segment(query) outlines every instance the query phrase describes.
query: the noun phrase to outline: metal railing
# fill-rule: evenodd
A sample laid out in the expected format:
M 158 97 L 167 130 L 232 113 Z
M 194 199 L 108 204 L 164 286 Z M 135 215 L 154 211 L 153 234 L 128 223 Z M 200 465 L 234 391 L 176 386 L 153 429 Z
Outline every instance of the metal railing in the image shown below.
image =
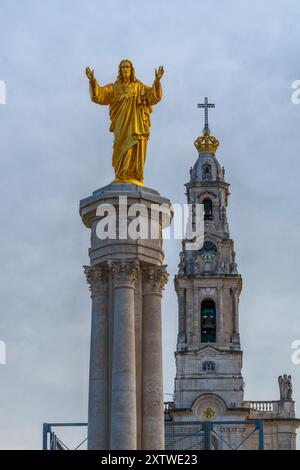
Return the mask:
M 165 422 L 165 449 L 168 450 L 260 450 L 264 449 L 263 428 L 263 420 L 231 421 L 175 421 L 169 420 Z
M 216 449 L 223 450 L 239 450 L 246 449 L 261 450 L 264 448 L 263 429 L 263 420 L 231 421 L 179 421 L 165 420 L 165 450 L 212 450 Z M 85 429 L 85 437 L 78 442 L 75 446 L 66 444 L 65 439 L 58 436 L 56 428 L 67 428 L 82 427 L 87 428 L 87 423 L 43 423 L 43 450 L 75 450 L 82 449 L 82 445 L 87 444 L 87 434 Z
M 60 428 L 83 427 L 87 427 L 87 423 L 43 423 L 43 450 L 77 450 L 81 448 L 87 441 L 87 432 L 85 432 L 86 437 L 77 444 L 72 446 L 68 445 L 60 438 L 57 435 L 52 428 Z

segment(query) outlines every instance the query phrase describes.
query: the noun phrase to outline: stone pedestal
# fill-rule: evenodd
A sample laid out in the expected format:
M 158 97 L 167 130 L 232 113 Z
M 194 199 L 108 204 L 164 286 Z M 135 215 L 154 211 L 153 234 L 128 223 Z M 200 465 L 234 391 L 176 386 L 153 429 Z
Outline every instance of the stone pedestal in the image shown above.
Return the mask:
M 164 254 L 162 247 L 162 229 L 170 224 L 170 202 L 151 189 L 131 184 L 111 184 L 95 192 L 89 197 L 80 202 L 80 214 L 85 225 L 91 229 L 90 266 L 84 266 L 92 296 L 92 320 L 90 366 L 88 449 L 164 449 L 162 358 L 161 299 L 163 288 L 168 276 L 163 262 Z M 99 239 L 101 228 L 107 223 L 111 230 L 114 220 L 117 226 L 107 238 Z M 133 236 L 136 225 L 140 225 L 140 235 Z

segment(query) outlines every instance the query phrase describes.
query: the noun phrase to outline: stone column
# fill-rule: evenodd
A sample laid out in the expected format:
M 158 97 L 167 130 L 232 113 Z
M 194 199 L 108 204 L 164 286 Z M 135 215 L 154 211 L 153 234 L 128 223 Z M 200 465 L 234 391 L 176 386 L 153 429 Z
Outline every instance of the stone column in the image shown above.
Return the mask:
M 91 382 L 90 397 L 97 397 L 94 399 L 90 398 L 89 425 L 89 448 L 133 450 L 142 448 L 141 440 L 143 416 L 141 412 L 142 406 L 142 370 L 143 358 L 142 354 L 143 342 L 147 344 L 148 338 L 142 335 L 142 283 L 138 265 L 162 266 L 164 258 L 162 232 L 171 222 L 172 212 L 170 201 L 153 189 L 129 183 L 112 183 L 96 190 L 89 196 L 80 201 L 80 215 L 85 226 L 91 230 L 90 263 L 93 267 L 105 265 L 109 268 L 108 275 L 109 291 L 106 296 L 93 300 L 93 311 L 99 311 L 101 319 L 102 311 L 107 310 L 107 324 L 100 327 L 93 323 L 92 330 L 91 365 L 97 358 L 98 364 L 92 367 L 93 371 L 97 369 L 106 376 L 105 368 L 107 367 L 107 385 L 105 394 L 101 383 L 99 389 Z M 135 219 L 134 215 L 126 217 L 128 213 L 135 214 L 146 207 L 147 213 L 143 209 L 141 213 L 151 226 L 151 238 L 143 237 L 136 239 L 124 230 Z M 109 220 L 114 232 L 110 238 L 100 237 L 99 226 L 106 219 L 108 207 L 116 209 L 108 214 L 114 214 Z M 106 361 L 101 369 L 100 358 L 105 356 L 104 352 L 99 355 L 99 348 L 107 344 Z M 151 298 L 145 310 L 149 312 L 148 319 L 152 316 Z M 162 408 L 158 426 L 160 430 L 163 417 Z M 153 302 L 156 311 L 155 302 L 161 299 L 154 295 Z M 123 211 L 126 198 L 128 211 Z M 161 326 L 159 322 L 158 339 L 161 334 Z M 160 345 L 157 354 L 161 354 L 161 340 Z M 145 376 L 152 375 L 149 370 Z M 99 342 L 98 346 L 95 337 Z
M 237 293 L 237 289 L 235 288 L 231 288 L 230 291 L 231 291 L 233 310 L 233 332 L 234 334 L 238 333 L 238 306 Z
M 195 347 L 197 347 L 199 343 L 199 332 L 201 328 L 201 320 L 199 312 L 199 297 L 197 296 L 197 292 L 198 290 L 194 287 L 193 286 L 192 293 L 192 327 L 193 331 L 192 338 L 192 342 Z
M 187 289 L 186 287 L 186 319 L 185 317 L 186 323 L 186 343 L 190 345 L 192 344 L 193 340 L 193 333 L 194 335 L 193 326 L 193 288 L 188 287 Z
M 239 325 L 238 312 L 238 297 L 237 288 L 231 288 L 230 290 L 232 298 L 233 312 L 233 330 L 232 341 L 237 349 L 238 348 L 240 347 Z
M 165 266 L 145 266 L 142 271 L 143 287 L 143 317 L 142 340 L 142 443 L 142 450 L 159 450 L 164 449 L 164 408 L 163 385 L 162 352 L 162 331 L 161 304 L 162 290 L 168 279 L 168 275 Z
M 107 266 L 101 265 L 96 267 L 86 266 L 84 267 L 87 280 L 90 286 L 92 301 L 92 309 L 91 332 L 90 355 L 89 397 L 88 424 L 88 450 L 104 450 L 108 448 L 108 405 L 107 407 L 108 399 L 108 283 Z
M 114 299 L 112 345 L 111 398 L 110 448 L 110 449 L 123 450 L 133 450 L 137 449 L 137 414 L 136 391 L 136 364 L 135 341 L 134 286 L 139 267 L 138 261 L 117 260 L 110 263 L 113 274 L 113 280 L 114 284 L 113 293 Z
M 220 342 L 224 341 L 224 321 L 223 300 L 223 289 L 222 285 L 218 285 L 220 286 L 217 286 L 217 341 Z
M 178 344 L 185 343 L 186 341 L 186 333 L 185 329 L 186 325 L 185 314 L 185 290 L 186 289 L 177 287 L 176 290 L 178 298 L 179 313 L 178 316 L 178 336 L 177 340 Z

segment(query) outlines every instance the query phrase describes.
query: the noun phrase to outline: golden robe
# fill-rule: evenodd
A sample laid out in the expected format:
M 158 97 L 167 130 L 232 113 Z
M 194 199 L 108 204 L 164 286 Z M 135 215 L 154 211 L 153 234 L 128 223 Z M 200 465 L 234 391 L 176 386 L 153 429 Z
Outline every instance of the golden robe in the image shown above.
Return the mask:
M 112 162 L 115 172 L 115 178 L 114 182 L 131 182 L 139 184 L 143 184 L 144 178 L 144 165 L 146 157 L 146 149 L 151 127 L 150 115 L 152 111 L 152 106 L 159 102 L 162 96 L 162 92 L 161 85 L 159 80 L 155 80 L 152 87 L 148 87 L 138 80 L 126 84 L 118 80 L 115 82 L 101 87 L 96 80 L 93 87 L 90 91 L 92 101 L 101 105 L 109 105 L 109 111 L 111 122 L 110 131 L 114 133 L 114 140 Z

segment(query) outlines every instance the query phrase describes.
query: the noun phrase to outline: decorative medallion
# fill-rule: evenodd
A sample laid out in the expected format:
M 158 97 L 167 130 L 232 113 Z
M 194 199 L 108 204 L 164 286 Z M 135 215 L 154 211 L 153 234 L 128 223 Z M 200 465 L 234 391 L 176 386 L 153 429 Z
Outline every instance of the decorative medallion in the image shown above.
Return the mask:
M 210 296 L 215 294 L 216 290 L 216 288 L 203 288 L 201 289 L 201 293 L 203 293 L 205 295 Z
M 216 414 L 216 410 L 214 408 L 210 407 L 206 407 L 203 412 L 203 417 L 208 420 L 211 420 L 215 418 Z

